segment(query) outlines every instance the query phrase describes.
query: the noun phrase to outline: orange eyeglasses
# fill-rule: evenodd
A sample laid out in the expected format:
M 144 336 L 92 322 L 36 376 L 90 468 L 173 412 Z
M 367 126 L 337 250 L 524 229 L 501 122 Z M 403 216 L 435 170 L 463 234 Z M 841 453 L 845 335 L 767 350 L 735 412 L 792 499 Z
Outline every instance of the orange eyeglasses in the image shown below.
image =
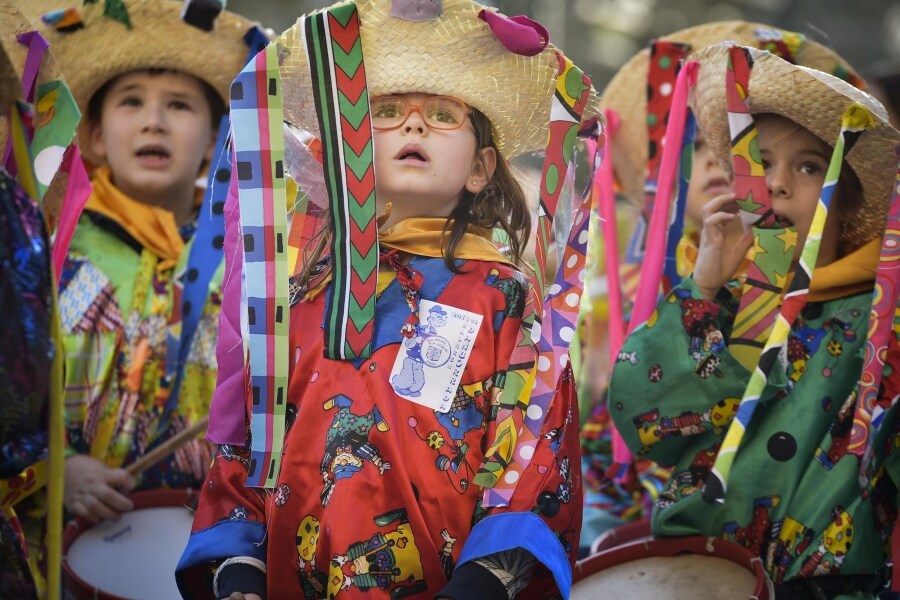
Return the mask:
M 420 105 L 411 105 L 405 98 L 398 96 L 379 96 L 372 99 L 370 103 L 373 128 L 377 130 L 389 130 L 401 127 L 406 121 L 411 113 L 418 112 L 428 127 L 437 130 L 454 130 L 460 128 L 471 113 L 471 109 L 463 102 L 457 98 L 449 96 L 431 96 Z

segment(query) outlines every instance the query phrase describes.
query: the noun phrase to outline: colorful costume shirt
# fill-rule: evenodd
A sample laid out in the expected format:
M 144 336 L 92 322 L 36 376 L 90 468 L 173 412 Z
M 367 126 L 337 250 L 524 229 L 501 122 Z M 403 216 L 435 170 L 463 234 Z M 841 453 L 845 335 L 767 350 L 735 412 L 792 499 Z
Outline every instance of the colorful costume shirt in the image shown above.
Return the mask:
M 847 451 L 871 305 L 871 290 L 808 303 L 792 328 L 783 364 L 774 368 L 732 466 L 724 503 L 707 503 L 700 494 L 751 375 L 728 351 L 727 344 L 738 303 L 724 288 L 713 302 L 704 300 L 689 278 L 664 297 L 648 322 L 628 337 L 622 350 L 634 358 L 618 362 L 613 372 L 609 405 L 616 424 L 632 451 L 675 469 L 655 507 L 651 527 L 658 538 L 698 535 L 719 537 L 744 546 L 760 556 L 775 585 L 795 578 L 873 573 L 883 568 L 890 553 L 890 537 L 896 513 L 898 470 L 896 407 L 889 410 L 876 441 L 875 478 L 863 489 L 859 488 L 859 459 Z M 895 340 L 888 354 L 880 401 L 887 407 L 900 391 L 900 356 Z
M 422 312 L 415 337 L 401 335 L 412 311 L 396 278 L 386 286 L 377 301 L 373 356 L 356 362 L 324 359 L 322 326 L 327 294 L 321 293 L 293 304 L 290 322 L 291 357 L 284 456 L 277 486 L 271 494 L 245 487 L 248 456 L 246 449 L 222 445 L 204 485 L 191 539 L 179 565 L 179 581 L 184 597 L 211 597 L 211 576 L 217 564 L 228 557 L 247 556 L 266 562 L 268 598 L 432 598 L 447 582 L 457 567 L 467 562 L 515 548 L 525 548 L 546 568 L 537 568 L 521 598 L 555 597 L 557 586 L 567 589 L 578 540 L 581 490 L 578 457 L 577 410 L 571 371 L 566 368 L 528 468 L 524 471 L 508 506 L 484 508 L 482 489 L 473 481 L 497 428 L 496 417 L 505 376 L 518 366 L 511 361 L 532 291 L 524 276 L 503 263 L 473 260 L 457 261 L 462 273 L 452 273 L 441 258 L 412 256 L 407 266 L 422 276 L 420 299 L 435 302 Z M 443 413 L 410 400 L 429 393 L 442 329 L 456 308 L 483 316 L 449 409 Z M 418 340 L 424 346 L 410 353 L 410 340 Z
M 211 281 L 201 316 L 187 357 L 177 405 L 172 411 L 166 409 L 171 381 L 166 377 L 167 335 L 181 330 L 181 285 L 188 273 L 186 267 L 195 228 L 189 224 L 180 229 L 186 244 L 177 261 L 165 261 L 136 241 L 115 220 L 87 209 L 79 220 L 61 276 L 59 291 L 61 319 L 66 349 L 66 427 L 70 451 L 90 455 L 113 467 L 125 466 L 207 414 L 216 379 L 215 343 L 219 312 L 222 264 Z M 189 442 L 141 475 L 136 489 L 200 487 L 216 447 L 200 439 Z
M 0 598 L 38 598 L 38 588 L 32 573 L 40 573 L 39 569 L 30 570 L 29 561 L 35 568 L 43 553 L 39 547 L 41 518 L 31 519 L 33 512 L 39 517 L 44 509 L 44 495 L 34 493 L 43 488 L 48 478 L 48 415 L 50 392 L 49 375 L 54 354 L 59 351 L 54 342 L 51 316 L 53 289 L 50 264 L 50 250 L 43 217 L 37 205 L 5 170 L 0 168 L 0 306 L 4 318 L 0 326 L 0 338 L 3 342 L 0 352 Z

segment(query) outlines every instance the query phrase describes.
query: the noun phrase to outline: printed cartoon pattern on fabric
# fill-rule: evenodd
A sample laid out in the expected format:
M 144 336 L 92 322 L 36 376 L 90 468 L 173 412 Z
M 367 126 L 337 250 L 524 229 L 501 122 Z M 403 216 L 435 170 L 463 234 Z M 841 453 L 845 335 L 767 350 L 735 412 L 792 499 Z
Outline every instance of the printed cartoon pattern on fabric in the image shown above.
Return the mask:
M 564 370 L 561 389 L 544 421 L 530 466 L 521 475 L 511 505 L 487 509 L 483 504 L 484 490 L 473 484 L 491 440 L 497 439 L 504 381 L 518 349 L 535 361 L 532 344 L 517 348 L 522 322 L 513 316 L 497 319 L 497 314 L 528 315 L 529 287 L 524 277 L 504 264 L 471 260 L 460 263 L 461 273 L 448 272 L 441 258 L 416 257 L 409 264 L 424 275 L 421 298 L 485 316 L 449 412 L 440 413 L 395 395 L 383 370 L 391 368 L 401 351 L 400 330 L 410 312 L 395 281 L 382 294 L 396 294 L 396 301 L 377 303 L 376 334 L 394 337 L 394 343 L 377 344 L 372 357 L 359 363 L 326 359 L 322 352 L 324 342 L 320 328 L 325 312 L 325 293 L 297 301 L 293 310 L 304 318 L 291 319 L 291 377 L 286 412 L 286 449 L 282 469 L 271 495 L 246 486 L 247 454 L 242 450 L 221 451 L 211 467 L 179 577 L 193 590 L 209 573 L 205 556 L 252 556 L 268 562 L 267 584 L 270 595 L 315 598 L 371 595 L 425 597 L 444 586 L 470 540 L 473 527 L 487 524 L 494 515 L 537 520 L 551 545 L 547 552 L 570 573 L 580 527 L 580 481 L 578 435 L 566 435 L 577 421 L 571 369 Z M 552 577 L 536 576 L 527 597 L 547 597 L 556 586 Z M 319 493 L 327 487 L 325 504 Z
M 327 506 L 338 480 L 350 478 L 363 468 L 363 461 L 370 462 L 382 474 L 391 467 L 390 462 L 385 461 L 374 444 L 368 439 L 373 427 L 383 433 L 390 429 L 377 407 L 362 416 L 351 412 L 352 400 L 346 396 L 340 395 L 327 401 L 322 407 L 326 410 L 336 409 L 333 422 L 328 431 L 325 442 L 325 451 L 321 464 L 321 472 L 324 482 L 324 487 L 320 495 L 322 506 Z
M 723 499 L 726 492 L 730 470 L 736 454 L 769 379 L 785 349 L 791 328 L 806 303 L 813 271 L 816 263 L 829 209 L 845 158 L 864 131 L 875 124 L 871 114 L 859 104 L 852 104 L 842 114 L 841 130 L 828 166 L 820 195 L 797 268 L 784 296 L 783 304 L 742 397 L 740 409 L 725 438 L 713 469 L 713 478 L 708 481 L 703 494 L 709 499 Z M 732 61 L 744 55 L 745 49 L 731 48 Z
M 373 533 L 369 539 L 356 542 L 348 546 L 344 552 L 335 555 L 330 563 L 328 597 L 336 597 L 339 591 L 357 589 L 363 592 L 376 588 L 390 592 L 391 598 L 398 598 L 423 592 L 428 589 L 425 580 L 419 552 L 412 528 L 408 522 L 406 509 L 397 509 L 390 512 L 373 517 L 374 524 L 382 530 Z
M 728 428 L 734 421 L 743 387 L 740 374 L 746 373 L 726 348 L 719 355 L 723 378 L 700 378 L 691 351 L 692 339 L 685 328 L 683 303 L 670 299 L 659 304 L 657 315 L 628 339 L 622 353 L 636 357 L 616 364 L 611 390 L 611 411 L 630 447 L 663 464 L 676 464 L 673 474 L 654 507 L 653 530 L 656 536 L 701 534 L 725 538 L 757 552 L 775 584 L 804 576 L 868 573 L 884 563 L 889 547 L 884 540 L 896 513 L 893 483 L 885 478 L 887 462 L 896 448 L 897 430 L 878 432 L 877 476 L 862 486 L 857 478 L 858 458 L 848 452 L 853 412 L 858 403 L 855 390 L 861 365 L 870 298 L 865 292 L 847 298 L 807 303 L 790 329 L 787 363 L 777 363 L 760 398 L 759 419 L 748 429 L 740 460 L 734 463 L 729 494 L 746 502 L 708 503 L 700 493 L 712 476 L 712 469 Z M 728 339 L 729 306 L 710 304 L 696 320 L 706 319 Z M 893 397 L 900 382 L 900 371 L 893 369 L 883 382 L 883 397 Z M 695 299 L 692 281 L 686 280 L 673 294 Z M 900 358 L 900 350 L 892 343 L 886 363 Z M 794 425 L 801 418 L 809 427 L 800 433 Z M 651 354 L 656 369 L 652 378 L 648 373 Z M 887 409 L 886 418 L 895 418 L 895 407 Z M 622 401 L 621 390 L 628 394 L 629 403 Z

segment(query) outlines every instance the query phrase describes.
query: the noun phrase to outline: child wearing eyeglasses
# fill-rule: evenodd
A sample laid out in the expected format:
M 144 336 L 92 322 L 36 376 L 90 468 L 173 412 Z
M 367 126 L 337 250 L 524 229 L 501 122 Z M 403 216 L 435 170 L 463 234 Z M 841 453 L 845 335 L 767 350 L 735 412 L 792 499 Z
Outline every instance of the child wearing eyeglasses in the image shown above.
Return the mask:
M 546 145 L 551 103 L 565 58 L 542 37 L 543 46 L 529 55 L 509 51 L 487 19 L 513 27 L 517 23 L 467 0 L 444 0 L 441 11 L 412 19 L 408 2 L 355 2 L 365 63 L 374 150 L 372 162 L 380 254 L 371 355 L 349 359 L 329 358 L 325 341 L 335 289 L 343 284 L 331 240 L 340 233 L 337 214 L 311 244 L 291 285 L 285 430 L 281 465 L 271 489 L 253 489 L 246 482 L 260 468 L 250 448 L 260 431 L 254 391 L 231 413 L 240 412 L 240 441 L 221 444 L 202 491 L 193 530 L 176 575 L 184 598 L 547 598 L 568 596 L 581 519 L 577 405 L 570 366 L 563 360 L 561 382 L 544 408 L 529 399 L 534 377 L 543 366 L 537 359 L 535 307 L 540 305 L 521 257 L 531 225 L 526 198 L 506 162 L 511 156 Z M 286 121 L 327 137 L 333 130 L 318 122 L 334 105 L 314 105 L 303 86 L 310 86 L 301 32 L 308 36 L 314 25 L 302 19 L 278 39 Z M 567 80 L 596 116 L 597 97 L 573 70 Z M 507 234 L 509 254 L 501 253 L 491 239 L 495 227 Z M 354 162 L 354 173 L 363 180 L 370 172 Z M 496 86 L 482 85 L 487 72 L 494 73 Z M 424 49 L 441 49 L 441 61 Z M 451 43 L 447 32 L 465 32 Z M 437 5 L 419 8 L 429 14 Z M 248 286 L 254 282 L 245 265 Z

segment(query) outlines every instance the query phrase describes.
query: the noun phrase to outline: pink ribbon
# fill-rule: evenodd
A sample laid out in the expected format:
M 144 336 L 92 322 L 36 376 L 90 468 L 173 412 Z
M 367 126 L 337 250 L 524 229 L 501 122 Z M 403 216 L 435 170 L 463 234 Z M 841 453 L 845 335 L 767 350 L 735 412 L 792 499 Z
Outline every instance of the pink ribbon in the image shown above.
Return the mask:
M 242 253 L 240 234 L 237 169 L 233 167 L 231 181 L 225 205 L 225 238 L 224 242 L 225 270 L 223 277 L 216 355 L 218 368 L 216 386 L 211 402 L 207 439 L 219 444 L 228 444 L 242 446 L 246 443 L 245 418 L 246 412 L 234 408 L 243 407 L 245 370 L 244 343 L 241 333 Z
M 659 181 L 647 237 L 648 243 L 632 314 L 628 329 L 629 334 L 649 319 L 656 307 L 659 296 L 659 289 L 665 258 L 669 214 L 681 151 L 678 141 L 683 138 L 687 113 L 687 100 L 689 88 L 696 84 L 699 62 L 691 61 L 683 66 L 677 77 L 665 138 L 668 142 L 663 149 Z
M 52 263 L 58 284 L 62 269 L 77 222 L 88 199 L 92 192 L 92 187 L 77 146 L 73 143 L 65 151 L 59 170 L 64 173 L 68 173 L 69 179 L 59 217 L 59 222 L 52 250 Z
M 487 23 L 494 35 L 501 44 L 510 51 L 518 55 L 529 56 L 537 55 L 549 45 L 549 33 L 543 25 L 525 16 L 517 16 L 509 17 L 482 9 L 478 16 Z

